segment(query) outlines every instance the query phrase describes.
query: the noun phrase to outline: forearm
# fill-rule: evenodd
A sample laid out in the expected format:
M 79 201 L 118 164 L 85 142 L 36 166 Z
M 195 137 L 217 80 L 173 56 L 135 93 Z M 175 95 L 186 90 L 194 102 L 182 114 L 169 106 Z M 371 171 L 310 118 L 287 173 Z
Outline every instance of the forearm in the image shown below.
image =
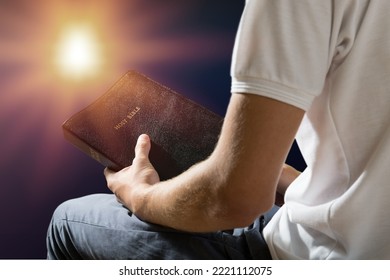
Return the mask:
M 284 195 L 289 185 L 302 173 L 291 166 L 286 164 L 283 165 L 282 173 L 281 173 L 277 187 L 277 190 L 279 194 Z
M 146 219 L 150 222 L 181 230 L 196 232 L 205 232 L 231 228 L 233 226 L 224 214 L 228 212 L 224 208 L 224 204 L 218 194 L 218 189 L 221 188 L 221 183 L 217 181 L 216 176 L 212 176 L 210 170 L 209 163 L 207 160 L 194 166 L 179 176 L 167 181 L 160 182 L 148 188 L 144 188 L 138 196 L 132 196 L 133 212 L 142 219 Z
M 243 212 L 240 217 L 234 217 L 238 213 L 242 213 L 237 209 L 232 209 L 231 205 L 223 199 L 227 198 L 220 194 L 221 190 L 228 188 L 228 182 L 224 182 L 220 177 L 215 175 L 219 170 L 212 170 L 215 165 L 211 164 L 212 158 L 193 167 L 179 176 L 167 181 L 161 182 L 149 188 L 144 189 L 145 193 L 138 196 L 133 204 L 134 213 L 141 218 L 144 218 L 151 222 L 182 230 L 196 232 L 204 232 L 228 229 L 239 226 L 242 220 L 242 226 L 245 226 L 246 221 Z M 291 166 L 284 164 L 279 181 L 277 191 L 283 196 L 288 187 L 296 177 L 301 173 Z
M 221 161 L 221 156 L 218 150 L 206 160 L 194 166 L 177 177 L 158 183 L 146 188 L 139 189 L 139 195 L 128 196 L 132 199 L 131 205 L 135 215 L 150 222 L 185 231 L 198 232 L 210 232 L 248 226 L 261 214 L 273 206 L 273 199 L 268 196 L 269 191 L 264 189 L 270 184 L 258 181 L 258 184 L 244 178 L 238 178 Z M 228 154 L 223 158 L 228 161 Z
M 146 221 L 185 231 L 204 232 L 228 229 L 239 226 L 245 226 L 251 223 L 253 216 L 248 216 L 250 211 L 258 214 L 259 208 L 255 207 L 248 207 L 244 195 L 239 196 L 235 194 L 234 189 L 239 193 L 243 184 L 235 184 L 236 180 L 231 180 L 228 170 L 229 164 L 221 164 L 221 153 L 214 153 L 206 160 L 192 167 L 187 171 L 172 179 L 160 183 L 158 175 L 148 160 L 148 155 L 150 148 L 150 138 L 143 134 L 138 140 L 135 151 L 136 155 L 132 165 L 118 172 L 105 169 L 107 185 L 110 189 L 125 206 L 138 217 Z M 250 209 L 248 213 L 245 209 Z M 222 161 L 226 160 L 225 156 Z

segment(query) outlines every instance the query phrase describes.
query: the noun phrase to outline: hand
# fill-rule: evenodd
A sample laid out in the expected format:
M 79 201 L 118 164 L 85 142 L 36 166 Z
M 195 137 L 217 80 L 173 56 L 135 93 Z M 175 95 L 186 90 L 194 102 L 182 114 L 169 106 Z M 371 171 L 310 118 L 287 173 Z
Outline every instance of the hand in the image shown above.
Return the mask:
M 150 162 L 148 157 L 151 146 L 149 135 L 143 134 L 139 136 L 135 149 L 135 157 L 131 166 L 125 168 L 118 172 L 115 172 L 107 168 L 104 171 L 108 187 L 116 196 L 119 201 L 131 211 L 135 212 L 138 206 L 142 201 L 147 191 L 149 191 L 151 186 L 152 185 L 160 181 L 158 174 Z

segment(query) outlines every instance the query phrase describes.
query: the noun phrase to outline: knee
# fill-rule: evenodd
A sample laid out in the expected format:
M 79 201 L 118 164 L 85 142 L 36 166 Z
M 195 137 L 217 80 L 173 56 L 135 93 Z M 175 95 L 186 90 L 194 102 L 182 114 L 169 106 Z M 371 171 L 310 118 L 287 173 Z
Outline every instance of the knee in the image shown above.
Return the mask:
M 63 237 L 64 234 L 69 231 L 67 228 L 70 221 L 77 219 L 76 214 L 80 212 L 77 199 L 73 199 L 64 202 L 59 205 L 54 211 L 49 225 L 47 237 L 49 238 L 51 237 L 57 239 L 60 237 Z
M 58 230 L 64 227 L 68 227 L 73 223 L 99 223 L 101 218 L 106 215 L 105 213 L 111 211 L 111 205 L 115 202 L 117 203 L 113 195 L 99 194 L 90 195 L 65 201 L 58 206 L 53 213 L 51 221 L 50 226 L 53 230 Z
M 68 219 L 70 214 L 69 213 L 73 210 L 70 210 L 74 207 L 72 206 L 73 202 L 71 200 L 61 203 L 54 211 L 49 225 L 48 236 L 48 237 L 53 236 L 58 236 L 62 231 L 63 233 L 63 228 L 66 223 Z
M 73 220 L 77 221 L 81 221 L 91 212 L 96 211 L 95 208 L 99 206 L 100 207 L 104 205 L 104 201 L 111 197 L 104 194 L 94 194 L 92 195 L 85 196 L 78 198 L 68 200 L 60 204 L 55 210 L 53 214 L 53 220 L 58 221 L 58 220 L 65 221 Z
M 67 230 L 64 230 L 64 220 L 67 215 L 66 213 L 68 207 L 66 202 L 58 206 L 53 213 L 52 218 L 48 227 L 47 235 L 46 239 L 47 253 L 47 259 L 66 259 L 65 255 L 63 252 L 62 248 L 64 248 L 64 234 Z
M 51 221 L 48 227 L 47 235 L 46 239 L 47 253 L 47 259 L 66 259 L 79 258 L 77 251 L 74 247 L 71 236 L 72 236 L 72 229 L 69 223 L 72 219 L 72 213 L 77 212 L 77 200 L 69 200 L 64 202 L 57 207 L 53 213 Z
M 52 217 L 52 223 L 55 222 L 68 220 L 75 208 L 75 204 L 74 200 L 69 200 L 60 204 L 54 211 Z

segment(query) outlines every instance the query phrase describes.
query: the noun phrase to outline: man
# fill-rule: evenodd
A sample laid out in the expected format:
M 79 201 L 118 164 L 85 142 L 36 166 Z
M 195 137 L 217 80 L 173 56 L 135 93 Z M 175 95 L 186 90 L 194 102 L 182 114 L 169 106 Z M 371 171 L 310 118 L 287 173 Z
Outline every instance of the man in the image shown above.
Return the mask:
M 389 210 L 390 187 L 385 172 L 390 163 L 390 51 L 390 1 L 272 0 L 247 0 L 236 39 L 232 63 L 232 94 L 219 141 L 211 156 L 174 179 L 162 182 L 148 160 L 150 145 L 148 136 L 141 135 L 136 146 L 136 155 L 132 165 L 117 173 L 105 170 L 108 185 L 121 204 L 117 203 L 112 196 L 94 195 L 65 203 L 55 212 L 48 236 L 49 258 L 258 258 L 289 259 L 390 259 L 390 222 L 387 217 Z M 308 166 L 304 172 L 295 179 L 297 173 L 283 164 L 295 136 Z M 269 221 L 278 183 L 284 187 L 293 180 L 285 195 L 285 203 Z

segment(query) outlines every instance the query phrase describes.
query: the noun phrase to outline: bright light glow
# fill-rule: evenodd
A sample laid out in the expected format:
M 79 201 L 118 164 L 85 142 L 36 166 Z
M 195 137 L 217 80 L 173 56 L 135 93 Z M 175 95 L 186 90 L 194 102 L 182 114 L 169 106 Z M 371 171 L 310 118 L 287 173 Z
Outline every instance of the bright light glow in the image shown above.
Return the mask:
M 73 26 L 66 29 L 62 35 L 59 42 L 56 57 L 56 63 L 59 69 L 60 73 L 67 77 L 75 79 L 82 79 L 94 76 L 98 73 L 102 62 L 102 56 L 98 41 L 91 27 L 79 25 L 81 26 Z

